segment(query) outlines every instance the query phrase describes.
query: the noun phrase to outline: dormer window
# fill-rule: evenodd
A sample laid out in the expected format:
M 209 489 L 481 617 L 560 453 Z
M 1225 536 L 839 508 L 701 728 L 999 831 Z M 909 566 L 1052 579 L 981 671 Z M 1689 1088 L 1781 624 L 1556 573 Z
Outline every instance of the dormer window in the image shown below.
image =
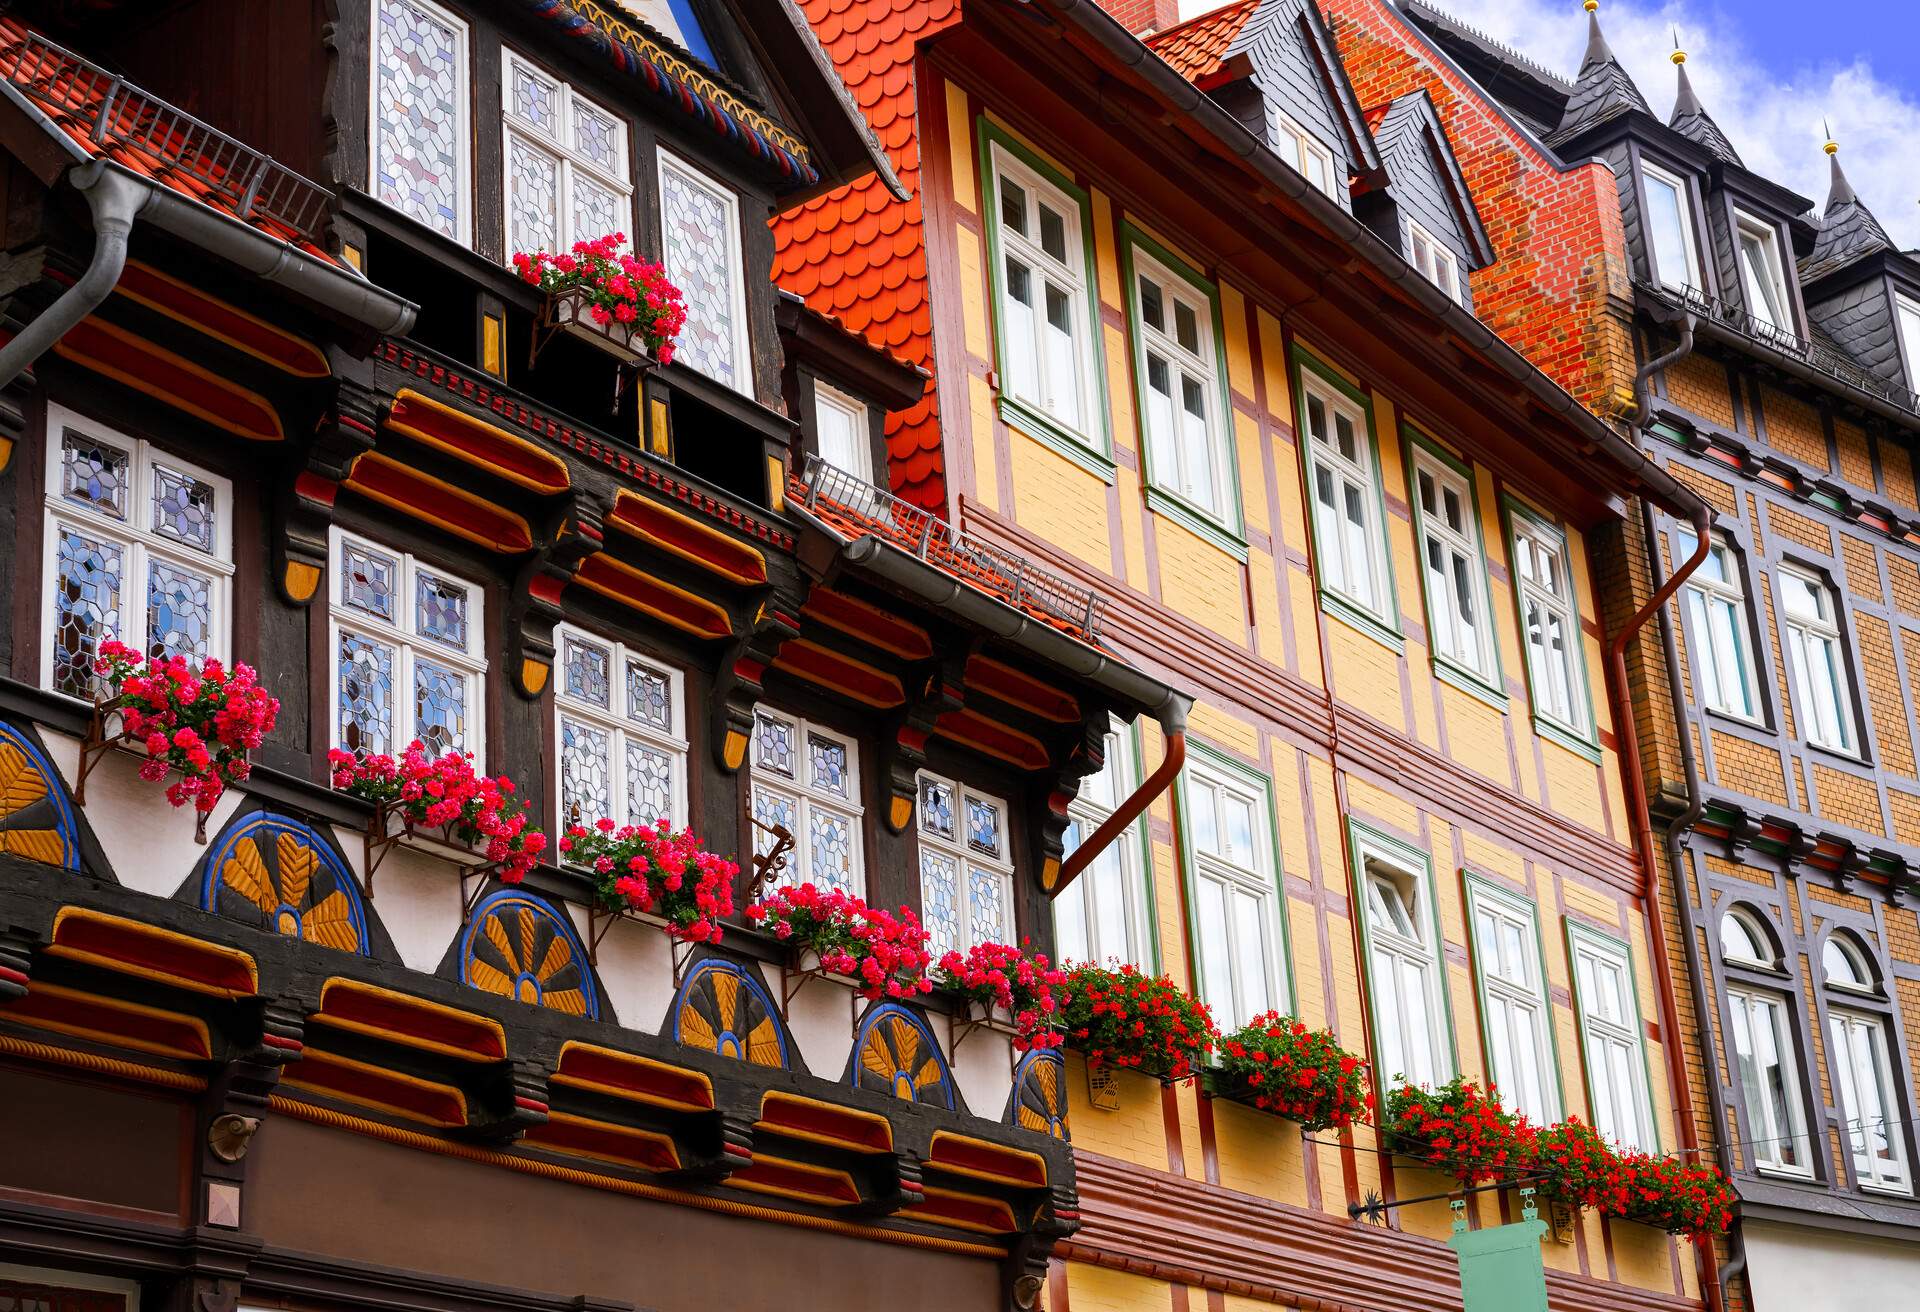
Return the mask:
M 814 390 L 815 431 L 818 454 L 825 462 L 867 483 L 873 483 L 873 465 L 869 432 L 869 411 L 865 404 L 824 384 L 816 383 Z
M 1904 296 L 1896 296 L 1898 328 L 1905 370 L 1905 381 L 1910 390 L 1920 391 L 1920 302 Z
M 508 250 L 515 251 L 566 251 L 576 242 L 633 230 L 626 125 L 619 117 L 525 59 L 509 51 L 503 53 L 502 79 L 505 159 L 504 184 Z
M 1647 206 L 1646 221 L 1647 240 L 1654 275 L 1660 284 L 1674 289 L 1702 287 L 1686 182 L 1676 176 L 1649 164 L 1643 166 L 1642 177 Z
M 1773 225 L 1740 211 L 1737 216 L 1740 249 L 1739 257 L 1742 282 L 1749 314 L 1767 328 L 1789 333 L 1793 330 L 1793 314 L 1781 257 L 1777 233 Z
M 1412 263 L 1420 274 L 1440 289 L 1456 304 L 1460 303 L 1458 262 L 1453 252 L 1417 223 L 1409 220 L 1409 250 Z
M 1332 153 L 1324 144 L 1284 113 L 1278 113 L 1276 127 L 1277 142 L 1281 155 L 1316 188 L 1331 198 L 1337 199 L 1336 174 Z

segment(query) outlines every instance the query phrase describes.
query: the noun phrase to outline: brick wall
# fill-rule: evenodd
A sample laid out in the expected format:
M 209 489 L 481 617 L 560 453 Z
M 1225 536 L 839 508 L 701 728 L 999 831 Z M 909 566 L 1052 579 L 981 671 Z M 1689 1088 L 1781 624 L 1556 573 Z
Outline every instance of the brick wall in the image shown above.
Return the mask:
M 1096 0 L 1101 6 L 1134 33 L 1161 31 L 1176 25 L 1180 20 L 1177 0 Z

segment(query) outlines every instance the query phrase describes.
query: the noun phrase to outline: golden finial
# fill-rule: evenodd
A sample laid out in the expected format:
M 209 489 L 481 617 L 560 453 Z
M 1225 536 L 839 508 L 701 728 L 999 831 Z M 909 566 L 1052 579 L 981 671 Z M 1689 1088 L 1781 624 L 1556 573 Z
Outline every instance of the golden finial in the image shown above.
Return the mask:
M 1831 132 L 1827 120 L 1823 119 L 1823 134 L 1827 138 L 1823 147 L 1824 152 L 1831 157 L 1838 154 L 1839 146 Z
M 1681 48 L 1676 25 L 1673 29 L 1673 36 L 1674 50 L 1670 56 L 1671 62 L 1677 66 L 1684 65 L 1687 58 L 1686 52 Z
M 1583 6 L 1586 11 L 1590 13 L 1597 11 L 1599 4 L 1599 0 L 1584 0 Z

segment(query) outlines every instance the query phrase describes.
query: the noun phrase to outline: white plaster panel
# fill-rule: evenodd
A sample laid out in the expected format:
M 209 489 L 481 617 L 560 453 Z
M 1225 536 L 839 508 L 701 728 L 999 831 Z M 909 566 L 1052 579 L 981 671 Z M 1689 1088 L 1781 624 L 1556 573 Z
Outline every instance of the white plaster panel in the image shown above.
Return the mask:
M 605 996 L 623 1028 L 656 1034 L 674 995 L 670 941 L 658 926 L 617 917 L 608 928 L 597 949 L 597 971 Z M 569 906 L 579 922 L 586 919 L 585 910 Z M 582 942 L 590 942 L 587 926 L 581 925 Z
M 989 1120 L 997 1120 L 1005 1108 L 1016 1060 L 1009 1037 L 999 1031 L 978 1027 L 969 1030 L 955 1023 L 952 1030 L 959 1042 L 948 1055 L 956 1085 L 967 1108 L 975 1116 Z M 944 1032 L 950 1027 L 946 1016 L 929 1016 L 929 1025 L 947 1047 L 948 1041 Z
M 438 968 L 462 928 L 462 894 L 456 866 L 427 853 L 396 844 L 381 858 L 375 876 L 370 908 L 390 937 L 403 964 L 412 969 L 430 973 Z M 333 835 L 365 891 L 363 831 L 334 825 Z
M 845 1073 L 851 1048 L 855 1018 L 862 1004 L 853 990 L 830 978 L 810 979 L 794 996 L 789 1006 L 789 1030 L 811 1073 L 827 1080 L 837 1080 Z M 777 977 L 769 987 L 778 1002 L 780 985 Z
M 1741 1224 L 1755 1312 L 1838 1312 L 1842 1309 L 1914 1307 L 1915 1288 L 1920 1288 L 1920 1253 L 1913 1244 L 1841 1233 L 1827 1229 L 1748 1220 Z

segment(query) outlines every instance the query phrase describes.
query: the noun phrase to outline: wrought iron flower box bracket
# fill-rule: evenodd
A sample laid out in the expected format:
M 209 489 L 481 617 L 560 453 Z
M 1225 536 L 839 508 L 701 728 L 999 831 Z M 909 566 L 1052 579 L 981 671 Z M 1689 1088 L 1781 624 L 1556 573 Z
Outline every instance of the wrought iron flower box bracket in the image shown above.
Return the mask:
M 966 1039 L 979 1030 L 993 1031 L 1013 1039 L 1020 1039 L 1020 1030 L 1014 1025 L 1011 1012 L 1004 1008 L 969 1000 L 964 1002 L 964 1012 L 949 1012 L 947 1016 L 950 1054 L 956 1054 Z
M 150 759 L 137 745 L 139 739 L 122 728 L 109 733 L 108 725 L 119 713 L 97 701 L 93 705 L 86 732 L 81 743 L 75 781 L 71 793 L 73 803 L 84 807 L 86 803 L 86 787 L 89 778 L 109 751 L 117 748 L 142 761 Z M 195 841 L 204 847 L 208 842 L 207 827 L 209 813 L 195 807 Z M 250 762 L 250 753 L 245 753 L 242 758 Z
M 596 902 L 588 907 L 589 929 L 587 946 L 589 963 L 598 968 L 598 948 L 615 922 L 624 921 L 651 926 L 666 933 L 670 922 L 663 917 L 630 909 L 608 908 Z M 685 981 L 697 944 L 667 933 L 670 955 L 672 984 L 676 994 Z
M 658 362 L 646 345 L 645 334 L 640 324 L 610 320 L 602 325 L 592 317 L 592 291 L 582 285 L 550 293 L 543 298 L 531 337 L 528 364 L 530 371 L 556 335 L 564 333 L 614 357 L 620 366 L 616 370 L 611 409 L 616 411 L 629 380 L 653 368 Z
M 505 862 L 487 859 L 477 850 L 454 840 L 446 826 L 436 830 L 426 829 L 408 816 L 399 802 L 390 799 L 374 803 L 374 811 L 362 835 L 363 851 L 364 893 L 369 902 L 375 897 L 375 874 L 392 850 L 402 847 L 434 856 L 456 865 L 461 888 L 462 924 L 470 917 L 490 878 L 505 866 Z

